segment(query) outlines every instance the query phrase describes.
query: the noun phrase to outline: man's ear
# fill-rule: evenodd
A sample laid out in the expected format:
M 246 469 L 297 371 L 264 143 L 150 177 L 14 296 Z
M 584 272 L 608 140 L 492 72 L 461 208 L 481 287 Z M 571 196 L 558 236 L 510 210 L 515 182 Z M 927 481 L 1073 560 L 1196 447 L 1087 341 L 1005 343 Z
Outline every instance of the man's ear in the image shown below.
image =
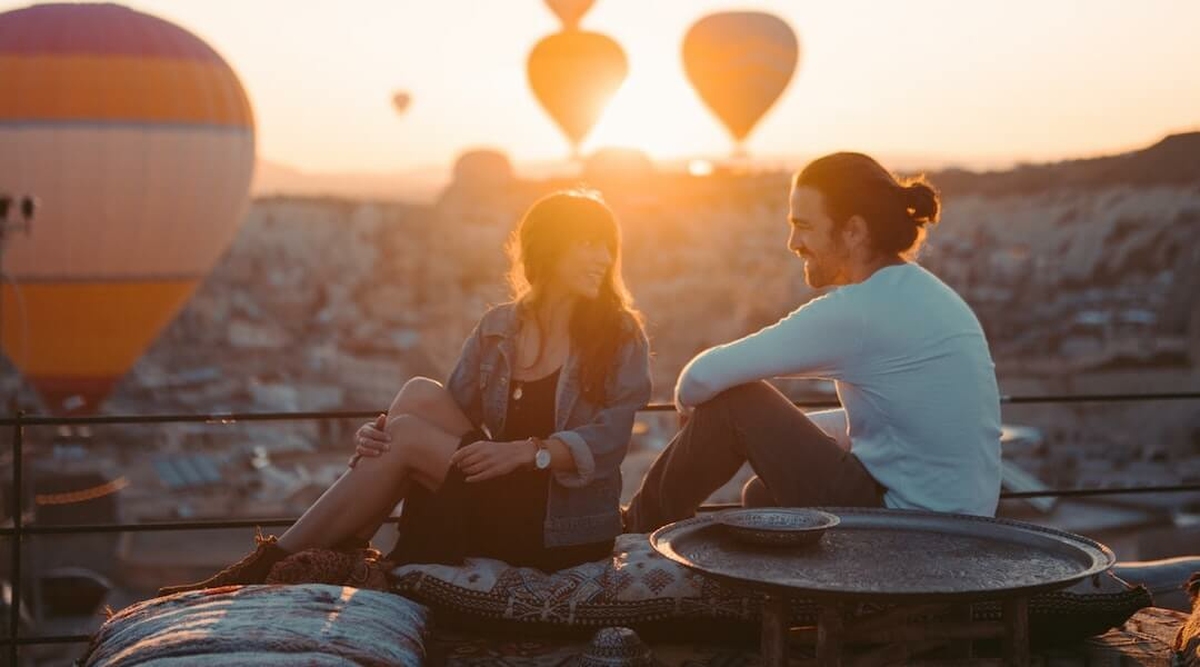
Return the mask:
M 842 227 L 843 240 L 848 247 L 854 248 L 867 245 L 869 242 L 870 233 L 864 218 L 857 214 L 850 217 Z

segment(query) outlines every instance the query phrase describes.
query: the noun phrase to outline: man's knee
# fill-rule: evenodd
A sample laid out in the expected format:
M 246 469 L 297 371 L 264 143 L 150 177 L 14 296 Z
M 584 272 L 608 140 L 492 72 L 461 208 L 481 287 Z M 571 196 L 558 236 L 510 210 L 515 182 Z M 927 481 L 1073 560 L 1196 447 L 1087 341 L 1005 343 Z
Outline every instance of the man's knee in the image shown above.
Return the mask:
M 397 416 L 407 414 L 418 414 L 427 410 L 432 406 L 438 405 L 446 399 L 447 391 L 441 384 L 434 380 L 424 377 L 414 377 L 407 381 L 393 401 L 389 410 L 389 415 Z
M 742 489 L 741 498 L 743 507 L 773 507 L 779 505 L 765 484 L 758 476 L 754 476 L 746 482 Z
M 761 406 L 764 400 L 778 392 L 764 381 L 756 381 L 735 386 L 722 392 L 706 402 L 695 407 L 695 413 L 708 413 L 727 410 L 737 413 L 756 406 Z

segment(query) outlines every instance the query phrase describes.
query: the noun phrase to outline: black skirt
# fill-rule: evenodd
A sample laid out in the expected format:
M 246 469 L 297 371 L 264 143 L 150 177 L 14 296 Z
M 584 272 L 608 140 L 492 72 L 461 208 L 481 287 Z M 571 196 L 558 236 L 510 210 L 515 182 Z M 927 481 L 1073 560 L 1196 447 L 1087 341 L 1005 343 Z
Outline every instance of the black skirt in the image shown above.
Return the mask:
M 543 538 L 551 471 L 521 468 L 501 477 L 469 484 L 457 466 L 451 466 L 441 487 L 434 493 L 416 485 L 405 499 L 399 524 L 397 544 L 388 558 L 397 563 L 432 563 L 461 564 L 465 557 L 494 558 L 515 566 L 534 567 L 548 572 L 610 557 L 613 546 L 613 539 L 564 547 L 545 547 Z M 530 437 L 546 438 L 553 432 L 555 396 L 559 371 L 530 382 L 514 382 L 507 408 L 505 434 L 499 440 L 512 441 Z M 482 431 L 474 430 L 460 438 L 459 449 L 484 438 Z

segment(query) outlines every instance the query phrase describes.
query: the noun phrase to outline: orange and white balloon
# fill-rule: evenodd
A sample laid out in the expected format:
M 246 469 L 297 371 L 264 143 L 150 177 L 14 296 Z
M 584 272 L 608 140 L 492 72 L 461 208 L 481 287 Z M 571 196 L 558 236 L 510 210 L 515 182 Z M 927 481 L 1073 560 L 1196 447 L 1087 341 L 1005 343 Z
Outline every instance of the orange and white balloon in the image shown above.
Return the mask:
M 0 13 L 0 190 L 38 195 L 41 204 L 30 234 L 9 237 L 2 270 L 19 284 L 19 292 L 4 284 L 1 335 L 5 352 L 54 412 L 92 411 L 184 305 L 231 242 L 244 216 L 255 159 L 255 128 L 250 102 L 234 71 L 209 45 L 183 28 L 153 16 L 113 4 L 47 4 Z

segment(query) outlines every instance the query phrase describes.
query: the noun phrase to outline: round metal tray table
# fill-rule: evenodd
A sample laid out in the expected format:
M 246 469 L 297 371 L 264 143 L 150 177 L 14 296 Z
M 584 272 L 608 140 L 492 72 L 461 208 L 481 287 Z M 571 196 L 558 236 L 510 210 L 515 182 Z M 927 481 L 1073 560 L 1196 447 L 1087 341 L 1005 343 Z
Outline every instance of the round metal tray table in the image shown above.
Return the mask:
M 841 518 L 816 545 L 793 547 L 760 547 L 732 538 L 710 514 L 663 526 L 649 537 L 652 545 L 660 554 L 694 570 L 768 594 L 763 617 L 763 657 L 770 665 L 786 665 L 787 635 L 785 604 L 788 598 L 807 598 L 822 604 L 821 619 L 815 631 L 819 663 L 840 665 L 842 640 L 856 641 L 875 636 L 955 640 L 1003 637 L 1009 664 L 1028 663 L 1027 601 L 1033 593 L 1057 589 L 1106 571 L 1116 561 L 1111 551 L 1100 543 L 1072 533 L 1012 520 L 916 511 L 851 508 L 819 508 Z M 991 600 L 1004 600 L 1005 621 L 987 623 L 968 619 L 934 628 L 887 628 L 880 621 L 860 623 L 858 627 L 841 627 L 842 606 L 858 602 L 893 603 L 917 612 Z

